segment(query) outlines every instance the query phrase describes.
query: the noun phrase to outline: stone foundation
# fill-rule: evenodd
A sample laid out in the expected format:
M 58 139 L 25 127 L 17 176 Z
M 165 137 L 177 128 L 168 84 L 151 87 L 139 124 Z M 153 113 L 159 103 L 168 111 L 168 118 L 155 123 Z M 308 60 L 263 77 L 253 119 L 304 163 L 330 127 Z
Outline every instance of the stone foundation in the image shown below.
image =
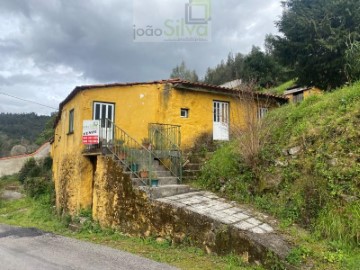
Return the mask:
M 162 200 L 151 200 L 143 191 L 133 188 L 130 178 L 122 173 L 122 169 L 110 158 L 98 157 L 96 172 L 94 182 L 93 217 L 103 226 L 116 228 L 125 233 L 138 236 L 152 237 L 168 239 L 175 244 L 185 243 L 202 248 L 209 253 L 215 253 L 221 255 L 233 253 L 241 256 L 250 262 L 260 262 L 265 265 L 271 265 L 275 261 L 283 260 L 287 255 L 289 248 L 285 241 L 278 235 L 274 233 L 255 233 L 248 230 L 242 230 L 229 224 L 225 224 L 210 217 L 193 211 L 189 208 L 180 207 Z

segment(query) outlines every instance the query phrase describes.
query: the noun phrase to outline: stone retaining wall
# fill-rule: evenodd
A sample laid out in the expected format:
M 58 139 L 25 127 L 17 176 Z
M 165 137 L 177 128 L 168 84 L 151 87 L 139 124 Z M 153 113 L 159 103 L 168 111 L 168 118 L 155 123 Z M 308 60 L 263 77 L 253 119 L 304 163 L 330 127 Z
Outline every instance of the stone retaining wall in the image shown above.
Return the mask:
M 111 158 L 99 157 L 97 164 L 97 171 L 95 176 L 93 208 L 93 218 L 99 221 L 102 226 L 117 228 L 121 231 L 132 235 L 161 238 L 169 240 L 174 244 L 186 243 L 205 249 L 208 253 L 225 254 L 234 253 L 241 256 L 249 262 L 258 262 L 269 266 L 283 260 L 289 251 L 289 247 L 282 237 L 274 233 L 261 234 L 253 233 L 247 230 L 242 230 L 233 226 L 224 224 L 208 216 L 197 213 L 185 208 L 175 206 L 163 200 L 151 200 L 142 190 L 134 189 L 128 176 L 123 174 L 121 169 Z

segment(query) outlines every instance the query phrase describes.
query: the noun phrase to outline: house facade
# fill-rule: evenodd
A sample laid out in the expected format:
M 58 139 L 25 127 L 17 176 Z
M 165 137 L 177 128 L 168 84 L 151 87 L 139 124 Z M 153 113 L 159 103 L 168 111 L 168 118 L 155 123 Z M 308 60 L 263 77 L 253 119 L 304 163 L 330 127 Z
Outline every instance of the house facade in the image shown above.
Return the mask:
M 127 154 L 133 158 L 140 159 L 145 155 L 164 161 L 174 175 L 180 171 L 182 166 L 175 168 L 170 162 L 182 162 L 179 153 L 194 146 L 195 140 L 204 134 L 211 134 L 214 140 L 229 140 L 234 130 L 246 127 L 246 110 L 250 109 L 262 116 L 270 108 L 279 106 L 287 102 L 287 98 L 264 94 L 255 94 L 257 102 L 246 93 L 228 88 L 184 81 L 176 79 L 142 83 L 130 83 L 82 86 L 75 88 L 65 100 L 60 104 L 59 115 L 55 123 L 55 136 L 52 144 L 53 170 L 56 192 L 57 207 L 72 212 L 83 208 L 96 207 L 94 178 L 104 167 L 99 157 L 105 154 L 111 154 L 121 161 L 121 154 Z M 84 141 L 84 121 L 97 120 L 99 124 L 99 140 L 92 144 Z M 147 141 L 148 145 L 144 147 L 141 141 Z M 169 153 L 166 158 L 163 153 Z
M 322 93 L 323 92 L 319 89 L 315 87 L 295 87 L 297 88 L 292 88 L 285 91 L 284 94 L 287 98 L 288 97 L 290 102 L 293 103 L 299 103 L 306 99 L 307 98 L 312 95 L 318 95 Z

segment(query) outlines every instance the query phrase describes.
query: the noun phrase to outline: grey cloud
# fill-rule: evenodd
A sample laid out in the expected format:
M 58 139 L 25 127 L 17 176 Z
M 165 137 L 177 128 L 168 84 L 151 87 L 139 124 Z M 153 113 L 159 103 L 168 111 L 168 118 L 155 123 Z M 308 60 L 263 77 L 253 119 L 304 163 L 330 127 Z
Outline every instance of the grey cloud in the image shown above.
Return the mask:
M 55 96 L 64 98 L 77 83 L 96 82 L 137 81 L 143 81 L 167 78 L 174 66 L 184 60 L 190 68 L 196 69 L 202 77 L 207 68 L 215 65 L 230 52 L 248 52 L 253 44 L 258 46 L 262 45 L 265 34 L 276 31 L 273 24 L 280 12 L 280 0 L 269 1 L 265 0 L 225 0 L 221 1 L 213 0 L 213 14 L 212 18 L 213 34 L 212 41 L 207 43 L 133 43 L 133 10 L 132 1 L 108 0 L 109 1 L 55 0 L 38 1 L 34 0 L 2 0 L 0 4 L 0 13 L 15 16 L 20 23 L 16 28 L 20 29 L 19 33 L 5 38 L 0 32 L 0 55 L 12 62 L 21 59 L 32 59 L 35 65 L 43 74 L 33 74 L 34 79 L 19 76 L 17 83 L 27 84 L 30 92 L 39 84 L 42 91 L 52 92 L 55 88 L 50 84 L 57 84 Z M 60 65 L 73 68 L 74 74 L 66 79 L 57 73 L 51 71 Z M 22 73 L 16 65 L 11 71 L 13 76 Z M 162 12 L 171 11 L 171 5 L 162 5 Z M 265 12 L 261 11 L 275 4 L 279 7 Z M 0 63 L 0 75 L 2 70 L 8 68 Z M 65 80 L 62 91 L 59 81 Z M 157 14 L 149 14 L 149 16 L 157 17 Z M 7 91 L 17 91 L 11 87 Z M 4 82 L 0 76 L 0 84 Z

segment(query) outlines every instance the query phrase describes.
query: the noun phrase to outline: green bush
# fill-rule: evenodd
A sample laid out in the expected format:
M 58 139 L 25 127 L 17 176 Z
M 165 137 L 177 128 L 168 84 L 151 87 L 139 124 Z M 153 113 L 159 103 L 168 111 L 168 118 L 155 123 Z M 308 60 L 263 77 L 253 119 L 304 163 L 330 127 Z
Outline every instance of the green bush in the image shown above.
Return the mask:
M 210 160 L 205 163 L 201 169 L 201 173 L 198 181 L 200 186 L 215 191 L 222 191 L 228 198 L 238 200 L 247 201 L 251 195 L 251 184 L 254 178 L 254 175 L 250 169 L 243 164 L 241 157 L 236 151 L 236 141 L 227 143 L 214 152 Z
M 26 178 L 29 177 L 37 177 L 40 175 L 41 171 L 41 169 L 34 158 L 31 158 L 27 160 L 21 169 L 19 173 L 19 181 L 22 183 L 24 183 Z
M 45 171 L 51 171 L 52 167 L 53 161 L 51 157 L 46 157 L 45 159 L 44 157 L 44 161 L 43 159 L 41 166 L 42 164 L 42 169 Z
M 212 189 L 218 191 L 226 181 L 237 176 L 239 169 L 239 156 L 235 153 L 231 144 L 224 144 L 224 146 L 215 151 L 211 159 L 204 164 L 201 170 L 201 174 L 200 181 L 203 186 Z
M 22 168 L 19 173 L 19 177 L 20 182 L 24 184 L 24 189 L 28 196 L 36 198 L 44 194 L 49 194 L 53 199 L 54 195 L 54 190 L 53 183 L 51 177 L 51 173 L 52 161 L 51 157 L 47 157 L 38 164 L 34 158 L 28 159 Z
M 28 196 L 32 197 L 37 198 L 41 195 L 46 194 L 52 193 L 53 189 L 53 184 L 51 180 L 46 178 L 47 177 L 27 177 L 24 184 L 24 188 Z

